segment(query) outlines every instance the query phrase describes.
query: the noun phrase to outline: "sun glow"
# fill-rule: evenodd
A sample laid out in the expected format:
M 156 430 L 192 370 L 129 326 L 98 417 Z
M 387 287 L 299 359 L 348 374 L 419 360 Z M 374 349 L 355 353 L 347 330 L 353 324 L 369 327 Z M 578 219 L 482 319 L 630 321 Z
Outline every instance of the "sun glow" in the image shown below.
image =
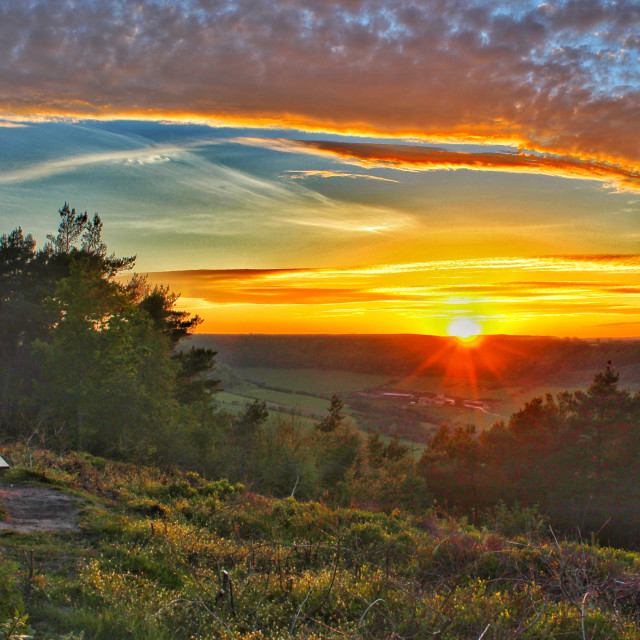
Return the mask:
M 470 318 L 466 317 L 455 318 L 448 326 L 447 330 L 448 336 L 456 337 L 460 340 L 466 342 L 473 342 L 478 336 L 482 334 L 482 330 L 480 326 Z

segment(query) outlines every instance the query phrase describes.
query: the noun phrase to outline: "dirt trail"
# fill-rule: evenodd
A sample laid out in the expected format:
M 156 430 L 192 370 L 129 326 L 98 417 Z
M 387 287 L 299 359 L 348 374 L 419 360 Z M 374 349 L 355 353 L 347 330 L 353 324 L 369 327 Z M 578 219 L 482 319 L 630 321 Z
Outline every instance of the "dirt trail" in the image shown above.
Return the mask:
M 0 521 L 0 530 L 10 530 L 22 532 L 49 531 L 72 531 L 78 529 L 78 522 L 79 510 L 70 496 L 56 489 L 36 485 L 18 484 L 0 484 L 0 501 L 9 515 L 8 519 Z

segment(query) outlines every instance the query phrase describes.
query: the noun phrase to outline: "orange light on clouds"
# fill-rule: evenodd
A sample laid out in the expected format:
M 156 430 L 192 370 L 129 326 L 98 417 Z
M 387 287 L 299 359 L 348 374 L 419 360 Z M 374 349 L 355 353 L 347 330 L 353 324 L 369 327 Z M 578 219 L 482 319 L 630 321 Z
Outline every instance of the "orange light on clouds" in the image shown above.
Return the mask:
M 501 122 L 500 126 L 468 125 L 447 128 L 409 127 L 392 123 L 378 126 L 357 121 L 324 119 L 303 114 L 283 113 L 265 113 L 258 110 L 248 110 L 244 113 L 217 111 L 176 111 L 160 108 L 114 110 L 111 106 L 99 108 L 83 103 L 70 108 L 68 104 L 31 108 L 7 108 L 0 112 L 0 126 L 19 127 L 25 124 L 64 120 L 72 121 L 86 119 L 105 121 L 128 120 L 238 128 L 248 130 L 294 130 L 312 133 L 367 138 L 398 139 L 398 144 L 357 143 L 245 137 L 237 141 L 279 150 L 334 155 L 366 167 L 387 166 L 410 171 L 448 169 L 494 170 L 522 173 L 541 173 L 558 176 L 619 182 L 632 189 L 640 189 L 640 164 L 637 158 L 618 153 L 589 153 L 561 144 L 543 145 L 520 132 L 518 123 Z M 429 144 L 474 144 L 488 147 L 505 146 L 514 149 L 513 154 L 477 153 L 456 154 L 440 152 L 440 156 L 419 158 L 416 153 L 422 147 L 405 145 L 406 139 Z
M 640 42 L 632 37 L 640 25 L 634 2 L 499 2 L 270 0 L 266 2 L 45 1 L 46 11 L 33 11 L 32 3 L 11 0 L 2 9 L 0 52 L 5 64 L 0 89 L 0 212 L 14 227 L 40 215 L 53 194 L 103 214 L 112 250 L 138 256 L 138 267 L 182 295 L 180 306 L 203 316 L 202 331 L 233 333 L 426 333 L 458 336 L 447 342 L 460 348 L 471 335 L 505 333 L 598 336 L 640 335 L 640 256 L 634 254 L 640 233 L 640 149 L 637 138 Z M 466 356 L 479 358 L 479 350 L 466 349 Z
M 514 173 L 535 173 L 566 178 L 595 180 L 614 185 L 619 189 L 640 190 L 640 165 L 636 163 L 619 164 L 619 158 L 594 158 L 580 154 L 568 155 L 556 155 L 562 151 L 538 153 L 521 149 L 510 152 L 491 152 L 489 145 L 501 144 L 488 136 L 480 141 L 487 146 L 487 151 L 473 151 L 447 150 L 430 146 L 399 144 L 382 144 L 367 142 L 347 142 L 320 140 L 257 139 L 249 138 L 241 139 L 246 143 L 286 152 L 297 153 L 304 152 L 312 154 L 337 158 L 349 164 L 370 168 L 389 168 L 407 171 L 426 171 L 463 169 L 478 171 L 496 171 Z M 469 142 L 470 137 L 460 134 L 449 141 L 459 144 Z
M 205 318 L 200 331 L 214 333 L 413 333 L 457 336 L 462 339 L 481 334 L 514 334 L 601 337 L 636 336 L 640 330 L 640 255 L 566 256 L 535 258 L 506 258 L 479 260 L 456 260 L 326 269 L 186 271 L 150 273 L 151 282 L 168 284 L 176 291 L 182 292 L 181 305 Z
M 638 114 L 638 43 L 631 35 L 637 31 L 638 17 L 631 4 L 592 0 L 581 12 L 561 3 L 492 3 L 392 2 L 327 2 L 323 0 L 272 0 L 268 3 L 175 2 L 171 3 L 101 1 L 98 12 L 92 0 L 77 0 L 73 3 L 49 2 L 46 11 L 34 12 L 28 3 L 9 2 L 3 16 L 5 25 L 0 52 L 13 62 L 4 75 L 0 97 L 0 114 L 6 118 L 152 119 L 250 127 L 278 127 L 435 140 L 502 141 L 543 152 L 637 166 L 639 159 L 635 130 Z M 482 34 L 482 38 L 460 38 L 461 33 Z M 183 44 L 167 48 L 166 42 Z

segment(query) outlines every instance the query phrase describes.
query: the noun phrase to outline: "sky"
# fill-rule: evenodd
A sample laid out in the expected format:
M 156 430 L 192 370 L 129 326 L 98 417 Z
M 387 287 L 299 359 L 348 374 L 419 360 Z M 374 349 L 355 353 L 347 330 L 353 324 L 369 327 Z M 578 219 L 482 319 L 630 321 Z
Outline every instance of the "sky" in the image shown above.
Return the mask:
M 179 305 L 202 316 L 201 331 L 213 333 L 403 333 L 444 334 L 455 319 L 472 319 L 483 332 L 588 337 L 640 337 L 640 3 L 626 0 L 495 1 L 491 0 L 0 0 L 0 233 L 20 226 L 42 244 L 58 225 L 58 211 L 66 201 L 80 211 L 99 212 L 105 224 L 105 241 L 119 255 L 137 255 L 136 270 L 182 294 Z

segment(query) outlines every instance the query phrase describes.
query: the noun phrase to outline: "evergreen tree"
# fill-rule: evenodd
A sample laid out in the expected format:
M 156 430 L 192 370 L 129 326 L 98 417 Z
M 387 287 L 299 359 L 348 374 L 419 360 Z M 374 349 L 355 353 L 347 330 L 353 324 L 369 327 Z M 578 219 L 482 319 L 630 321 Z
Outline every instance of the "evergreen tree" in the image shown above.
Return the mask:
M 57 444 L 123 457 L 169 459 L 178 449 L 169 445 L 173 435 L 181 437 L 183 453 L 203 438 L 202 427 L 211 428 L 209 392 L 216 386 L 208 377 L 215 353 L 209 350 L 178 351 L 178 342 L 196 327 L 200 319 L 173 308 L 178 298 L 165 287 L 150 288 L 138 275 L 123 285 L 115 276 L 133 266 L 135 258 L 121 258 L 109 253 L 102 239 L 103 222 L 97 214 L 92 219 L 65 204 L 59 212 L 61 220 L 58 231 L 41 250 L 36 250 L 35 240 L 18 229 L 0 238 L 0 422 L 7 434 L 30 436 L 35 428 L 43 439 L 55 433 Z
M 337 394 L 333 394 L 331 398 L 328 412 L 328 416 L 323 419 L 316 427 L 319 431 L 327 433 L 334 431 L 341 425 L 345 417 L 343 412 L 344 404 Z

